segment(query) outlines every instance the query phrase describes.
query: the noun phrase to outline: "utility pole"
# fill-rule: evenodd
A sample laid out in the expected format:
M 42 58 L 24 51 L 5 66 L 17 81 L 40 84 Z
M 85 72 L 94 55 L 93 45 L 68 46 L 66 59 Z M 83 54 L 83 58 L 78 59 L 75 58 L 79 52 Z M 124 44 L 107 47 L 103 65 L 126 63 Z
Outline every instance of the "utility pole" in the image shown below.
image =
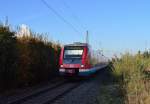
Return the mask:
M 86 32 L 86 43 L 89 44 L 89 38 L 88 29 Z

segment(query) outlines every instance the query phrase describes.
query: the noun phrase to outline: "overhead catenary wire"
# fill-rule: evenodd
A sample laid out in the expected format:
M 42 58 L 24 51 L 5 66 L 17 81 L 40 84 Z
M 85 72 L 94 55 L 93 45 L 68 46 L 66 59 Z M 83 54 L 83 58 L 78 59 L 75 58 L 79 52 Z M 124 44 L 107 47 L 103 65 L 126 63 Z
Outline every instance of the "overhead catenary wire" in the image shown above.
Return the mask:
M 73 24 L 68 21 L 61 15 L 49 4 L 44 0 L 41 0 L 42 3 L 50 10 L 60 19 L 71 28 L 77 33 L 80 34 L 80 31 L 79 33 L 78 29 L 75 28 Z
M 68 4 L 65 0 L 60 0 L 67 9 L 71 11 L 70 13 L 73 18 L 79 23 L 77 24 L 81 24 L 80 25 L 83 30 L 87 30 L 86 26 L 84 26 L 86 25 L 82 23 L 77 15 L 73 10 Z

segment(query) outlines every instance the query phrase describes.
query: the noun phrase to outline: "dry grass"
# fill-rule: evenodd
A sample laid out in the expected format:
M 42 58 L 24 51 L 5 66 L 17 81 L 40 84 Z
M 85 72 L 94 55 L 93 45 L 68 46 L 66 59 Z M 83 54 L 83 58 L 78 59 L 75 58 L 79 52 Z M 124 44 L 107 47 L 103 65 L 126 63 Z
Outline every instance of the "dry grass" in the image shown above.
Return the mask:
M 109 85 L 101 85 L 100 89 L 100 93 L 98 97 L 98 103 L 101 104 L 124 104 L 123 98 L 120 92 L 121 90 L 118 84 L 113 84 Z
M 124 55 L 119 59 L 115 60 L 113 60 L 113 75 L 117 77 L 115 78 L 119 78 L 119 82 L 125 92 L 124 93 L 125 99 L 125 103 L 128 104 L 149 104 L 150 100 L 150 90 L 149 77 L 148 79 L 147 74 L 144 73 L 147 68 L 149 67 L 150 63 L 150 59 L 148 58 L 143 57 L 143 55 L 139 54 L 135 55 L 131 55 L 128 53 Z
M 119 81 L 115 80 L 114 76 L 112 75 L 111 66 L 108 66 L 102 73 L 102 74 L 99 80 L 101 84 L 100 85 L 100 89 L 99 94 L 97 98 L 97 100 L 98 104 L 125 104 L 124 102 L 124 98 L 123 94 L 122 87 L 118 82 Z

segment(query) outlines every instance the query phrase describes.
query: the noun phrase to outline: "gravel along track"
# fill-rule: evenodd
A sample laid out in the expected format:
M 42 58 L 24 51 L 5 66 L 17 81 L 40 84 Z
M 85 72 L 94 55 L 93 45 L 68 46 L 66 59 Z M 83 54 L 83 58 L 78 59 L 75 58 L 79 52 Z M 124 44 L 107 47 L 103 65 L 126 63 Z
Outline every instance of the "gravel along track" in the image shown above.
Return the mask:
M 98 104 L 97 97 L 98 96 L 100 92 L 99 92 L 101 84 L 102 84 L 102 80 L 106 78 L 108 76 L 105 73 L 105 69 L 103 69 L 95 76 L 97 77 L 93 77 L 85 81 L 85 82 L 75 89 L 74 89 L 70 92 L 66 94 L 67 95 L 61 97 L 53 102 L 46 103 L 49 104 Z
M 96 102 L 96 98 L 95 100 L 97 93 L 98 95 L 98 86 L 94 86 L 96 85 L 92 82 L 87 82 L 83 84 L 77 88 L 68 93 L 64 96 L 63 96 L 60 98 L 56 100 L 52 103 L 53 102 L 46 103 L 49 104 L 95 104 Z
M 47 103 L 52 102 L 56 100 L 60 97 L 64 95 L 68 92 L 69 92 L 80 85 L 80 83 L 67 83 L 65 84 L 60 86 L 55 89 L 48 91 L 47 92 L 40 95 L 36 97 L 33 97 L 33 98 L 21 103 L 22 104 L 49 104 Z
M 59 98 L 72 90 L 76 88 L 82 83 L 81 81 L 76 83 L 75 82 L 71 82 L 67 80 L 63 80 L 65 81 L 58 81 L 57 83 L 53 84 L 52 84 L 49 86 L 41 88 L 31 92 L 25 93 L 19 96 L 18 95 L 9 97 L 5 99 L 0 101 L 0 104 L 48 104 L 49 102 L 53 102 Z
M 102 79 L 107 77 L 105 74 L 105 69 L 102 69 L 95 77 L 91 77 L 87 79 L 84 80 L 72 81 L 73 80 L 69 81 L 68 80 L 60 81 L 60 80 L 54 84 L 50 84 L 49 86 L 46 86 L 42 88 L 38 89 L 35 91 L 30 92 L 22 94 L 21 96 L 13 96 L 4 100 L 2 103 L 0 100 L 0 104 L 97 104 L 97 98 L 96 100 L 98 93 L 99 95 L 99 90 L 101 83 Z
M 11 96 L 4 96 L 4 97 L 0 99 L 0 104 L 20 104 L 25 101 L 33 97 L 35 97 L 50 90 L 54 90 L 53 89 L 58 87 L 62 85 L 68 81 L 64 80 L 60 81 L 60 79 L 55 79 L 51 81 L 46 85 L 38 88 L 33 88 L 32 90 L 32 88 L 27 90 L 26 92 L 26 90 L 22 92 L 20 93 L 22 94 L 18 94 Z

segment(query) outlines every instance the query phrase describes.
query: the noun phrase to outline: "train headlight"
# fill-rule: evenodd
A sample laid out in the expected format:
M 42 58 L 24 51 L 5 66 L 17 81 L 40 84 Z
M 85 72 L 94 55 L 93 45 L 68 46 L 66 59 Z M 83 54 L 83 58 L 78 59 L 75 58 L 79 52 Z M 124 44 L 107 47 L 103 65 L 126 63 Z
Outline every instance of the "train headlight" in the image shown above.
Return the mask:
M 60 67 L 63 67 L 63 65 L 60 65 Z
M 82 69 L 84 66 L 85 65 L 81 65 Z

